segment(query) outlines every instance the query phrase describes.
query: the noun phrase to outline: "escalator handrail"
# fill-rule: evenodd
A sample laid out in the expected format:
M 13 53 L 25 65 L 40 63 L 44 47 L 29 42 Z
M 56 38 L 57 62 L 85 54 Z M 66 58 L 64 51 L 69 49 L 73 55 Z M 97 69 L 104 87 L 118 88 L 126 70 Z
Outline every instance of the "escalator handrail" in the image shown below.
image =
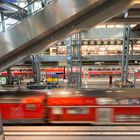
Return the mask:
M 5 29 L 5 27 L 3 30 L 3 27 L 0 31 L 0 32 L 4 32 L 8 29 L 9 29 L 19 23 L 23 20 L 32 15 L 38 12 L 43 9 L 43 8 L 47 6 L 49 6 L 47 5 L 54 3 L 52 2 L 57 0 L 50 0 L 52 1 L 48 3 L 47 2 L 45 6 L 44 4 L 44 7 L 42 7 L 32 11 L 27 17 L 21 18 L 23 17 L 19 14 L 23 11 L 24 12 L 26 8 L 38 1 L 39 0 L 34 0 L 31 2 L 29 2 L 29 4 L 17 11 L 15 13 L 8 17 L 4 19 L 0 22 L 0 26 L 2 26 L 2 24 L 5 24 L 5 21 L 13 17 L 14 16 L 18 15 L 19 17 L 20 15 L 21 20 L 16 22 L 17 23 L 15 23 L 11 25 Z

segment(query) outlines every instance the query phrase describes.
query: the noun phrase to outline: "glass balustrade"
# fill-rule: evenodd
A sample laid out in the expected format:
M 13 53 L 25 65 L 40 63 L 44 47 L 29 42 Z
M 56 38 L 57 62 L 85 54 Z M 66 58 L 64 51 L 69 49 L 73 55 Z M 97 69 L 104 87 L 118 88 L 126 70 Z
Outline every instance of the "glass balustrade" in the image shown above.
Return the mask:
M 0 32 L 4 32 L 9 29 L 13 27 L 17 24 L 18 24 L 24 20 L 28 17 L 33 15 L 40 11 L 45 7 L 50 5 L 51 4 L 55 1 L 57 0 L 47 0 L 43 1 L 35 0 L 33 1 L 28 3 L 28 5 L 27 5 L 23 8 L 22 8 L 18 11 L 13 14 L 9 17 L 5 17 L 4 15 L 4 19 L 0 22 Z

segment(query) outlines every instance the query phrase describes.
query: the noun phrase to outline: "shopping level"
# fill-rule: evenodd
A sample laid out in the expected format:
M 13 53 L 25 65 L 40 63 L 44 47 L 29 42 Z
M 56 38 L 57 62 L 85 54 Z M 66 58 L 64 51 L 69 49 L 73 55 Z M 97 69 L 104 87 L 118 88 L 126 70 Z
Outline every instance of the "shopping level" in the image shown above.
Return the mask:
M 110 139 L 117 140 L 119 137 L 119 140 L 124 140 L 128 139 L 139 140 L 140 134 L 140 126 L 6 126 L 8 127 L 4 127 L 5 133 L 5 139 L 8 140 L 18 140 L 19 138 L 21 139 L 32 140 L 30 139 L 39 140 L 43 140 L 47 139 L 56 140 L 54 139 L 61 140 L 84 140 L 84 139 L 91 140 L 97 140 L 101 139 L 108 140 L 112 140 Z

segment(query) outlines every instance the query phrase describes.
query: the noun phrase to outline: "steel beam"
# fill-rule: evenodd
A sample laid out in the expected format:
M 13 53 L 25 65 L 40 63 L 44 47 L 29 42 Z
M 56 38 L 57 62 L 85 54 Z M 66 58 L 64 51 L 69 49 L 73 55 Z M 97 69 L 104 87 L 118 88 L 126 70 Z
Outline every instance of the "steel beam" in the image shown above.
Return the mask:
M 124 15 L 125 18 L 140 18 L 140 10 L 138 9 L 131 9 L 133 10 L 128 10 Z
M 121 61 L 122 59 L 121 60 L 122 56 L 120 55 L 100 55 L 96 56 L 92 55 L 87 55 L 89 56 L 82 56 L 82 61 L 89 61 L 93 62 L 100 61 L 104 62 L 105 61 Z M 54 56 L 46 55 L 41 55 L 40 57 L 39 55 L 40 62 L 56 62 L 61 61 L 59 62 L 64 61 L 67 59 L 67 56 L 58 55 Z M 140 55 L 138 55 L 132 54 L 134 55 L 129 55 L 129 60 L 136 61 L 140 61 Z M 25 62 L 28 61 L 30 62 L 30 59 L 26 59 Z
M 105 22 L 108 24 L 140 24 L 140 18 L 114 18 L 112 19 L 111 19 Z

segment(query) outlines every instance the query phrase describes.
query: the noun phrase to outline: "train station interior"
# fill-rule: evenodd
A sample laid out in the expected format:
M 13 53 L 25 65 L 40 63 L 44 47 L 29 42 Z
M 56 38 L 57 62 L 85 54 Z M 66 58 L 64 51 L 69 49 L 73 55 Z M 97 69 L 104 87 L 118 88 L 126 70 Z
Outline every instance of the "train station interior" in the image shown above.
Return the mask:
M 139 140 L 140 136 L 140 0 L 0 0 L 0 140 L 47 140 L 54 140 L 58 139 L 65 140 L 128 140 Z

